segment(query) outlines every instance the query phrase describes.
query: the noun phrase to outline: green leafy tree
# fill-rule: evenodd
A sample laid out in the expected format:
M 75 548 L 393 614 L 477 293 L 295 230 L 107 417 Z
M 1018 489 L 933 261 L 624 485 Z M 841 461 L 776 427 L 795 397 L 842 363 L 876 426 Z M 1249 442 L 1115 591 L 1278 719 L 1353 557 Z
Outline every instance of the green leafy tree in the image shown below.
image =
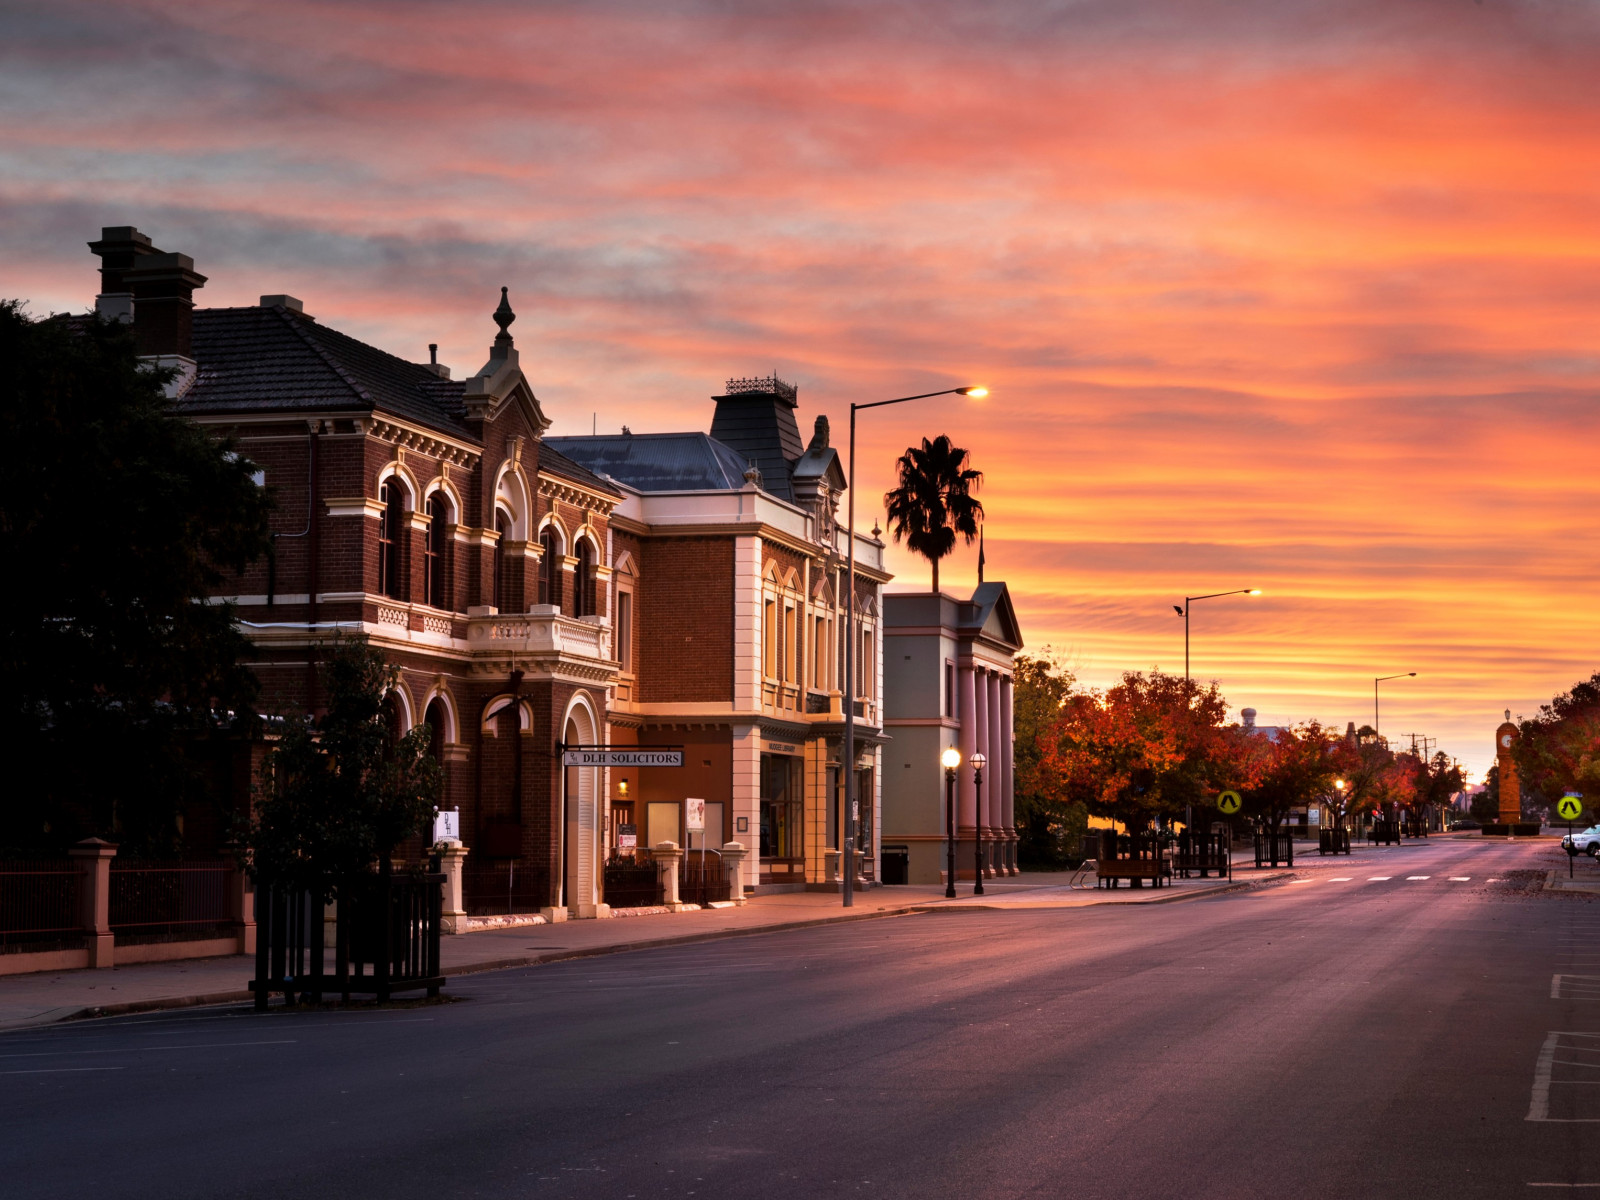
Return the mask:
M 978 535 L 978 523 L 984 515 L 983 505 L 970 493 L 982 483 L 982 473 L 968 466 L 968 451 L 954 446 L 947 435 L 941 435 L 932 440 L 923 439 L 921 447 L 910 447 L 897 461 L 899 486 L 885 496 L 887 516 L 896 542 L 905 541 L 910 550 L 928 559 L 932 566 L 932 591 L 939 592 L 939 562 L 953 550 L 958 532 L 970 544 Z
M 1472 817 L 1483 823 L 1490 824 L 1499 822 L 1499 779 L 1498 764 L 1490 767 L 1486 775 L 1484 789 L 1473 796 L 1469 804 L 1469 812 Z
M 162 387 L 173 376 L 140 363 L 128 328 L 91 317 L 30 320 L 16 301 L 0 302 L 0 438 L 8 457 L 0 478 L 0 554 L 9 582 L 0 592 L 0 732 L 8 774 L 4 791 L 8 843 L 44 847 L 98 834 L 119 841 L 127 852 L 164 853 L 177 847 L 177 814 L 207 796 L 192 750 L 204 741 L 238 731 L 251 717 L 257 683 L 244 663 L 250 649 L 229 606 L 206 599 L 266 549 L 269 500 L 251 479 L 254 468 L 220 440 L 176 414 Z
M 442 773 L 429 747 L 430 727 L 424 722 L 399 737 L 384 700 L 398 682 L 398 672 L 362 637 L 340 642 L 321 668 L 328 708 L 320 719 L 286 718 L 279 743 L 265 761 L 247 838 L 251 877 L 309 890 L 328 898 L 339 881 L 376 870 L 387 874 L 395 847 L 423 829 L 440 791 Z
M 1087 809 L 1070 797 L 1049 745 L 1059 717 L 1073 695 L 1074 676 L 1052 657 L 1048 646 L 1041 657 L 1019 656 L 1014 663 L 1013 688 L 1015 818 L 1017 823 L 1020 856 L 1028 865 L 1057 866 L 1076 858 L 1087 823 Z

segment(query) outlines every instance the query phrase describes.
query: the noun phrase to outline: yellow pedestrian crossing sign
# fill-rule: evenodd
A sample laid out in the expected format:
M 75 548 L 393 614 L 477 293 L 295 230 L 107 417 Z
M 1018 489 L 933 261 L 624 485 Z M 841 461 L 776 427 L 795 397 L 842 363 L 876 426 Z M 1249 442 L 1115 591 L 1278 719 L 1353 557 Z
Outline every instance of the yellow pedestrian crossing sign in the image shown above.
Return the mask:
M 1229 790 L 1219 794 L 1217 801 L 1217 807 L 1224 814 L 1231 815 L 1239 811 L 1242 803 L 1239 793 L 1235 791 Z
M 1577 818 L 1582 811 L 1583 805 L 1581 795 L 1568 793 L 1558 802 L 1557 809 L 1560 817 L 1569 821 Z

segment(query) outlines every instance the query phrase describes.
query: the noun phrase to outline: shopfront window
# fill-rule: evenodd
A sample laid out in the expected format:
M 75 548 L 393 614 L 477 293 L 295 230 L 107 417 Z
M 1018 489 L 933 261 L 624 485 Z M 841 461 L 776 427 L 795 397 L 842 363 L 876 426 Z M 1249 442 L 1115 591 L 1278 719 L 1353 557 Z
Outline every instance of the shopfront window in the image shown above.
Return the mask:
M 762 859 L 803 861 L 803 767 L 801 758 L 763 753 L 761 761 L 762 783 L 760 814 L 760 855 Z

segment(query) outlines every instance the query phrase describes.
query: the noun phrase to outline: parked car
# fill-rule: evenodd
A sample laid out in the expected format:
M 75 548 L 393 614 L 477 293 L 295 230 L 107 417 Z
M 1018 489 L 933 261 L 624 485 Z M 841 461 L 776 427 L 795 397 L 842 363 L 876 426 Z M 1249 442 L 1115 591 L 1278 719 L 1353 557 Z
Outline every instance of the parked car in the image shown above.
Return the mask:
M 1600 824 L 1570 835 L 1563 835 L 1562 846 L 1571 855 L 1586 853 L 1592 857 L 1600 855 Z
M 1471 818 L 1463 818 L 1453 822 L 1451 826 L 1451 830 L 1481 830 L 1482 824 L 1476 820 Z

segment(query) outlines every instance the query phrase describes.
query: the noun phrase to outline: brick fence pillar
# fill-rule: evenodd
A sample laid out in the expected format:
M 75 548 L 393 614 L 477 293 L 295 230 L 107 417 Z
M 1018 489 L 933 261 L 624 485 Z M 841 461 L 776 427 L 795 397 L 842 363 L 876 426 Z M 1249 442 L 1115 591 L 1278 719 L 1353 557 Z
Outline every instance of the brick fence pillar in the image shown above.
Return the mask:
M 82 874 L 80 919 L 88 955 L 88 966 L 96 968 L 111 968 L 114 964 L 114 938 L 109 925 L 109 877 L 111 861 L 117 854 L 117 846 L 98 838 L 90 838 L 70 848 L 68 854 L 77 860 Z
M 652 847 L 652 853 L 657 866 L 658 878 L 662 885 L 664 905 L 675 909 L 680 905 L 678 867 L 684 853 L 676 843 L 669 841 L 664 841 Z
M 748 850 L 741 842 L 731 841 L 723 845 L 721 852 L 730 882 L 730 897 L 736 905 L 742 906 L 746 903 L 744 878 L 745 862 Z

